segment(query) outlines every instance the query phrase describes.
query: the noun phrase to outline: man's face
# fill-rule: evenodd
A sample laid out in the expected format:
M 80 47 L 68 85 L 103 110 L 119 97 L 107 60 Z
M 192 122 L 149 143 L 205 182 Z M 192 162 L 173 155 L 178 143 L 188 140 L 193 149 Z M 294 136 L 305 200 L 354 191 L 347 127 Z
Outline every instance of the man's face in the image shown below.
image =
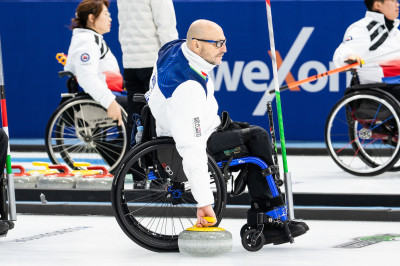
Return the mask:
M 382 2 L 378 2 L 380 1 L 375 2 L 374 5 L 375 9 L 383 14 L 388 19 L 393 21 L 394 20 L 399 17 L 399 4 L 398 0 L 385 0 Z
M 221 64 L 222 58 L 223 56 L 227 51 L 226 43 L 222 44 L 222 46 L 218 48 L 216 43 L 215 43 L 203 41 L 199 41 L 199 55 L 210 64 L 217 65 Z M 219 41 L 226 40 L 224 35 L 222 31 L 218 32 L 214 32 L 214 34 L 210 34 L 210 37 L 206 39 L 208 40 L 215 41 Z

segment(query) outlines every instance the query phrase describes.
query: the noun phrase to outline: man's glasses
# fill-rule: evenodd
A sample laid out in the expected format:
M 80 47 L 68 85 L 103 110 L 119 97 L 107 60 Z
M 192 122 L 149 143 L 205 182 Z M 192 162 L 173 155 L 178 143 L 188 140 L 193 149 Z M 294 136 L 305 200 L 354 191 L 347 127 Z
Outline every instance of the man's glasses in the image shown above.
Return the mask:
M 215 40 L 206 40 L 202 39 L 192 38 L 193 39 L 200 41 L 211 43 L 215 43 L 215 44 L 217 48 L 221 48 L 226 42 L 226 38 L 225 40 L 213 41 Z

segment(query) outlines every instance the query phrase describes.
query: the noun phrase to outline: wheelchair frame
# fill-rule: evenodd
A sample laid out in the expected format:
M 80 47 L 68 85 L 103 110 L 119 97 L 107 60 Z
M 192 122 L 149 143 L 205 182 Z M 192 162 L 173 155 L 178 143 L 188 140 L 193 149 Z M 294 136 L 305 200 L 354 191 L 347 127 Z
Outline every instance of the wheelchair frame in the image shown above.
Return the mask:
M 126 112 L 122 108 L 123 126 L 117 126 L 111 119 L 107 118 L 107 111 L 87 94 L 79 91 L 77 82 L 73 74 L 67 71 L 58 72 L 60 77 L 68 77 L 67 83 L 68 93 L 61 94 L 62 99 L 59 105 L 50 118 L 46 127 L 45 142 L 46 150 L 53 164 L 59 164 L 62 159 L 70 168 L 74 168 L 73 164 L 75 160 L 84 161 L 92 160 L 94 164 L 106 164 L 110 166 L 110 171 L 116 168 L 121 161 L 128 148 L 128 144 L 126 128 L 126 122 L 127 116 Z M 91 155 L 89 157 L 83 154 Z
M 325 127 L 325 140 L 328 152 L 336 164 L 344 170 L 352 174 L 360 176 L 371 176 L 380 174 L 386 171 L 399 171 L 400 167 L 395 165 L 400 157 L 400 144 L 398 140 L 398 136 L 400 125 L 400 103 L 393 95 L 382 89 L 386 85 L 385 83 L 365 84 L 360 85 L 358 79 L 356 71 L 352 70 L 353 78 L 351 86 L 347 88 L 343 97 L 334 106 L 328 116 Z M 378 107 L 371 107 L 371 111 L 376 112 L 370 117 L 364 112 L 362 117 L 356 116 L 357 112 L 361 112 L 360 106 L 356 106 L 363 101 Z M 342 144 L 334 138 L 340 139 L 339 135 L 345 135 L 345 132 L 348 136 L 348 140 Z M 381 117 L 384 112 L 388 113 L 386 118 Z
M 118 170 L 113 182 L 112 193 L 112 204 L 116 218 L 121 228 L 129 238 L 141 246 L 152 251 L 163 252 L 174 252 L 178 251 L 177 239 L 178 233 L 166 236 L 160 233 L 155 232 L 159 226 L 155 230 L 142 224 L 140 214 L 138 218 L 134 218 L 135 208 L 129 209 L 128 203 L 135 205 L 134 200 L 129 200 L 124 193 L 128 191 L 125 182 L 129 171 L 135 172 L 136 171 L 133 167 L 140 159 L 146 149 L 153 143 L 165 138 L 156 138 L 153 116 L 150 123 L 152 125 L 150 129 L 151 141 L 137 144 L 126 156 L 123 162 Z M 249 156 L 227 161 L 217 162 L 218 169 L 213 169 L 216 174 L 216 178 L 224 181 L 224 185 L 220 189 L 223 194 L 218 206 L 214 205 L 214 209 L 218 209 L 217 218 L 219 223 L 222 218 L 222 212 L 225 208 L 226 200 L 226 183 L 228 179 L 223 177 L 221 170 L 225 172 L 230 167 L 250 163 L 258 165 L 266 179 L 273 198 L 280 197 L 281 193 L 278 187 L 284 183 L 279 178 L 279 171 L 277 166 L 270 167 L 263 161 L 260 158 Z M 289 241 L 294 242 L 289 227 L 290 217 L 286 214 L 291 211 L 292 205 L 288 205 L 277 207 L 266 213 L 259 213 L 257 217 L 257 224 L 256 228 L 244 228 L 242 234 L 242 246 L 249 251 L 256 251 L 262 248 L 265 242 L 265 238 L 262 232 L 265 224 L 268 223 L 275 224 L 279 223 L 285 228 Z M 153 165 L 151 171 L 147 170 L 142 176 L 149 182 L 156 180 L 160 177 L 163 170 L 160 163 L 158 162 L 159 168 L 154 161 L 158 161 L 153 147 L 152 155 Z M 164 188 L 163 196 L 175 199 L 179 199 L 184 191 L 178 191 L 172 185 Z M 272 108 L 268 108 L 268 114 L 270 118 L 270 127 L 273 131 L 272 112 Z M 275 138 L 273 136 L 272 141 L 275 161 L 277 161 Z M 168 248 L 159 242 L 161 238 L 166 238 L 168 243 Z M 285 187 L 292 184 L 285 182 Z M 291 187 L 285 190 L 291 192 Z M 292 202 L 292 195 L 289 195 L 289 198 Z M 131 191 L 135 191 L 134 185 Z M 171 200 L 171 208 L 174 207 Z M 144 237 L 145 232 L 149 236 Z M 156 239 L 150 239 L 152 235 Z M 140 98 L 136 94 L 135 98 Z M 165 202 L 160 206 L 164 206 Z M 146 207 L 145 204 L 142 209 Z

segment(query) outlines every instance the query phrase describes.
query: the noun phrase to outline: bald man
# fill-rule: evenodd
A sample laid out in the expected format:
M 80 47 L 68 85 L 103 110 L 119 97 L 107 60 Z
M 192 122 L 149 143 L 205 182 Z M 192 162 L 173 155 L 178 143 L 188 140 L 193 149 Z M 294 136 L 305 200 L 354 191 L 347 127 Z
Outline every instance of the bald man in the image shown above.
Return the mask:
M 164 45 L 160 50 L 154 67 L 150 85 L 150 89 L 146 96 L 149 106 L 156 121 L 157 136 L 172 136 L 176 143 L 176 148 L 183 160 L 183 168 L 190 184 L 193 196 L 197 203 L 197 226 L 211 226 L 215 224 L 207 222 L 203 217 L 208 216 L 216 217 L 212 207 L 214 199 L 210 186 L 210 177 L 208 172 L 206 148 L 212 151 L 216 143 L 222 151 L 243 144 L 226 136 L 234 131 L 216 131 L 222 122 L 218 114 L 218 105 L 214 95 L 214 83 L 209 77 L 210 71 L 217 65 L 221 64 L 222 58 L 227 51 L 225 35 L 221 27 L 215 23 L 207 20 L 197 20 L 190 25 L 186 40 L 175 40 Z M 283 199 L 271 201 L 272 197 L 265 178 L 262 174 L 258 166 L 253 165 L 246 168 L 247 184 L 252 203 L 251 208 L 248 212 L 248 226 L 257 226 L 257 214 L 284 204 Z M 249 135 L 245 144 L 250 154 L 261 158 L 269 165 L 273 165 L 270 141 L 268 133 L 260 127 L 254 126 L 248 126 Z M 267 239 L 266 243 L 284 243 L 289 241 L 283 229 L 266 225 L 265 233 Z M 294 222 L 289 226 L 294 237 L 303 234 L 308 230 L 308 226 L 302 222 Z

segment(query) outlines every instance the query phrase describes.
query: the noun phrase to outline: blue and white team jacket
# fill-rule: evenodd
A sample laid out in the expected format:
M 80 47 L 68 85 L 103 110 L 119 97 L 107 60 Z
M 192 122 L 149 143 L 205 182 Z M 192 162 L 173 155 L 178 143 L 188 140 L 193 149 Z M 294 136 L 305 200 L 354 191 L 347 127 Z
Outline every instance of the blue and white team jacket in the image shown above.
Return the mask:
M 207 62 L 188 48 L 185 40 L 175 40 L 164 45 L 159 52 L 150 83 L 150 89 L 146 96 L 152 113 L 156 120 L 157 136 L 172 136 L 176 143 L 176 147 L 183 160 L 183 168 L 192 189 L 192 194 L 200 207 L 215 203 L 210 186 L 210 180 L 208 172 L 206 148 L 207 140 L 220 124 L 220 119 L 218 115 L 218 105 L 214 95 L 214 84 L 207 74 L 216 66 Z

